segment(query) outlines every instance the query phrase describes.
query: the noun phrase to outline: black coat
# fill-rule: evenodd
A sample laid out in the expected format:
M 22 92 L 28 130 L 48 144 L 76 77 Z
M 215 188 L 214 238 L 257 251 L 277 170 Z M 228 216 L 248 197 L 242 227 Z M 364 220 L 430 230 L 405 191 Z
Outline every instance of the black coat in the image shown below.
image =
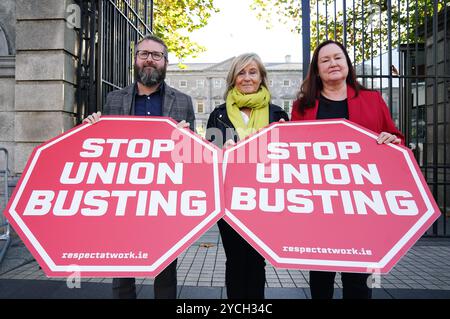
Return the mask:
M 222 149 L 223 144 L 229 139 L 234 139 L 235 143 L 239 140 L 234 127 L 228 116 L 226 109 L 226 105 L 225 103 L 216 107 L 210 115 L 207 124 L 206 139 L 213 143 Z M 269 123 L 277 122 L 281 119 L 289 120 L 288 114 L 279 106 L 273 104 L 269 104 Z

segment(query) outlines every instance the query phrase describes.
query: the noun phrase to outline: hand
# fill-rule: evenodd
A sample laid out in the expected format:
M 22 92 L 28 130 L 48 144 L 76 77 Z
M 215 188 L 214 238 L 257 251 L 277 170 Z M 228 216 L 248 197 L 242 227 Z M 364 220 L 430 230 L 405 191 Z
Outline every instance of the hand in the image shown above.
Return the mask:
M 101 112 L 95 112 L 97 113 L 92 113 L 92 115 L 90 115 L 83 120 L 84 123 L 94 124 L 100 120 Z
M 184 128 L 189 128 L 190 124 L 184 120 L 183 120 L 178 123 L 177 124 L 177 128 L 181 129 Z
M 233 139 L 229 139 L 224 143 L 223 148 L 226 149 L 236 145 L 236 143 Z
M 283 118 L 282 118 L 278 121 L 282 123 L 285 122 L 287 121 Z
M 377 143 L 380 144 L 387 144 L 391 143 L 395 144 L 399 144 L 401 143 L 401 139 L 396 136 L 396 135 L 385 132 L 381 132 L 378 138 L 377 139 Z

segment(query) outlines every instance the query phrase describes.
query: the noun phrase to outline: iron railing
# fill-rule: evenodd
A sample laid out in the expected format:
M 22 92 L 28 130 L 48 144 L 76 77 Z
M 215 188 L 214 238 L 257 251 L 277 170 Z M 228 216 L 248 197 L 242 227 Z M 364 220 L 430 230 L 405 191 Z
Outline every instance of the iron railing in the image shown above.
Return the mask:
M 149 0 L 79 0 L 75 2 L 80 6 L 81 22 L 78 32 L 79 38 L 77 98 L 77 119 L 79 123 L 88 115 L 101 109 L 108 93 L 113 90 L 123 88 L 133 82 L 134 47 L 138 40 L 146 34 L 152 33 L 153 15 L 153 1 Z
M 450 100 L 450 0 L 323 0 L 302 0 L 302 17 L 312 23 L 302 23 L 303 49 L 303 56 L 308 57 L 318 43 L 330 38 L 341 42 L 346 46 L 355 65 L 359 80 L 367 87 L 381 91 L 390 109 L 393 118 L 406 137 L 406 143 L 413 151 L 431 190 L 442 212 L 442 216 L 426 234 L 430 236 L 450 236 L 448 225 L 450 214 Z M 305 59 L 303 70 L 306 75 L 309 65 L 309 58 Z
M 133 69 L 134 61 L 135 46 L 140 38 L 146 34 L 152 33 L 152 15 L 153 1 L 141 0 L 103 0 L 99 9 L 100 22 L 99 39 L 99 56 L 100 58 L 97 71 L 100 77 L 100 82 L 98 86 L 98 109 L 100 109 L 106 99 L 107 94 L 112 90 L 122 88 L 132 83 L 134 79 Z
M 0 232 L 0 263 L 1 263 L 6 254 L 6 253 L 11 241 L 10 232 L 10 226 L 8 221 L 2 213 L 6 207 L 9 197 L 8 182 L 10 174 L 9 165 L 9 159 L 8 152 L 6 148 L 0 148 L 0 155 L 3 157 L 2 166 L 0 169 Z
M 88 115 L 97 110 L 97 94 L 96 89 L 98 77 L 96 73 L 96 65 L 98 61 L 97 53 L 98 49 L 97 43 L 98 37 L 97 33 L 98 27 L 98 1 L 90 1 L 78 0 L 76 2 L 80 9 L 80 27 L 78 30 L 78 56 L 77 79 L 77 90 L 76 94 L 77 104 L 77 122 L 80 123 Z

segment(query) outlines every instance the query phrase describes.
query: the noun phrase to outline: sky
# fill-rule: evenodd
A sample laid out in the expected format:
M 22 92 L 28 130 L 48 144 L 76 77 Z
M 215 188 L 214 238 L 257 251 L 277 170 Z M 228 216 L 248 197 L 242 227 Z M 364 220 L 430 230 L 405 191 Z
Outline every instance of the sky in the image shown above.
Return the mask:
M 263 62 L 284 62 L 286 55 L 291 55 L 291 62 L 301 62 L 301 38 L 299 34 L 291 32 L 288 27 L 274 20 L 272 29 L 267 30 L 264 21 L 259 21 L 256 17 L 256 13 L 248 8 L 253 0 L 214 0 L 215 6 L 220 9 L 220 12 L 212 15 L 207 26 L 199 30 L 194 31 L 191 35 L 191 39 L 206 47 L 207 51 L 201 54 L 195 59 L 189 57 L 182 61 L 185 63 L 209 63 L 220 62 L 234 56 L 247 52 L 255 52 L 262 58 Z M 171 63 L 176 62 L 178 58 L 169 56 Z

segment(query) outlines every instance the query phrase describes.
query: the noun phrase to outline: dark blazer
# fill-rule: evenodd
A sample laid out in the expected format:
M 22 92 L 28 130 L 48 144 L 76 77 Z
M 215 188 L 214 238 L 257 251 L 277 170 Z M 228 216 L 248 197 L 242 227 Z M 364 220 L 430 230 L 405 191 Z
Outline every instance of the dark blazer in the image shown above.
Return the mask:
M 191 97 L 173 88 L 166 84 L 164 84 L 164 92 L 163 101 L 162 116 L 170 117 L 178 122 L 184 120 L 190 124 L 190 128 L 193 132 L 195 129 L 195 115 Z M 122 89 L 113 91 L 108 94 L 107 99 L 102 111 L 103 115 L 134 115 L 134 102 L 137 84 L 135 83 Z
M 347 85 L 347 96 L 349 120 L 377 133 L 386 132 L 394 134 L 402 140 L 402 144 L 404 144 L 404 136 L 396 127 L 391 117 L 387 106 L 378 91 L 368 90 L 360 90 L 357 97 L 353 88 Z M 317 98 L 314 107 L 306 108 L 304 113 L 300 112 L 299 107 L 299 100 L 296 100 L 293 105 L 291 120 L 316 120 L 317 116 L 319 101 Z
M 222 147 L 225 142 L 229 139 L 233 139 L 236 143 L 239 139 L 239 138 L 233 125 L 227 114 L 226 107 L 225 103 L 216 107 L 210 115 L 208 120 L 206 134 L 206 139 L 210 141 L 219 147 Z M 283 118 L 287 121 L 289 120 L 288 114 L 280 107 L 273 104 L 269 104 L 269 123 L 276 122 Z

